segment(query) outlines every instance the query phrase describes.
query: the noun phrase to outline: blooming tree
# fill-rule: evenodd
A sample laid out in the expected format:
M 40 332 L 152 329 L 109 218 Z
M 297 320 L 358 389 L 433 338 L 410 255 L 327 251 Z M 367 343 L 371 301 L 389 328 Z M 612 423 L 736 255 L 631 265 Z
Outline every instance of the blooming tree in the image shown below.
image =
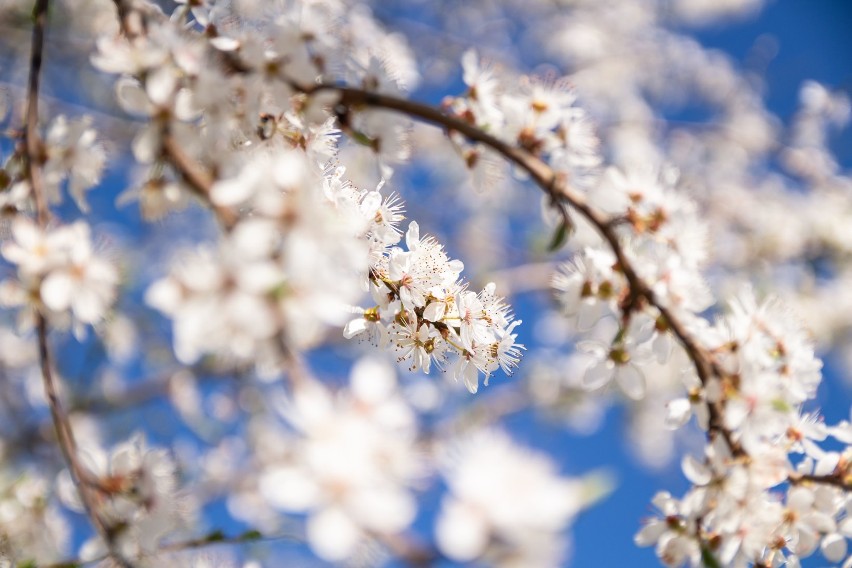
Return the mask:
M 801 109 L 786 126 L 765 109 L 758 80 L 688 36 L 688 28 L 760 10 L 761 0 L 585 0 L 470 0 L 449 10 L 347 0 L 37 0 L 0 3 L 0 16 L 32 34 L 29 42 L 3 38 L 11 62 L 0 111 L 4 126 L 0 195 L 3 213 L 0 348 L 3 441 L 0 447 L 0 566 L 277 566 L 317 561 L 343 564 L 557 566 L 569 560 L 569 525 L 612 489 L 602 472 L 567 475 L 556 456 L 523 443 L 511 425 L 515 417 L 546 416 L 572 430 L 592 428 L 608 404 L 630 408 L 631 446 L 650 467 L 680 460 L 687 490 L 657 492 L 649 518 L 636 511 L 635 545 L 653 548 L 663 566 L 799 566 L 813 558 L 852 568 L 847 549 L 852 533 L 852 424 L 825 422 L 814 403 L 822 376 L 816 352 L 848 342 L 848 295 L 852 181 L 830 151 L 828 131 L 850 120 L 849 99 L 814 81 L 801 86 Z M 521 322 L 507 296 L 544 289 L 552 301 Z M 688 103 L 706 110 L 711 119 L 690 124 L 666 119 L 665 108 Z M 506 47 L 527 42 L 551 59 L 543 73 L 525 72 L 524 53 Z M 528 233 L 548 234 L 547 245 L 522 246 Z M 63 84 L 57 100 L 41 87 L 54 76 Z M 437 104 L 417 102 L 421 92 L 444 91 Z M 524 346 L 525 326 L 544 338 Z M 482 22 L 509 22 L 520 27 L 495 30 Z M 519 249 L 537 248 L 535 263 Z

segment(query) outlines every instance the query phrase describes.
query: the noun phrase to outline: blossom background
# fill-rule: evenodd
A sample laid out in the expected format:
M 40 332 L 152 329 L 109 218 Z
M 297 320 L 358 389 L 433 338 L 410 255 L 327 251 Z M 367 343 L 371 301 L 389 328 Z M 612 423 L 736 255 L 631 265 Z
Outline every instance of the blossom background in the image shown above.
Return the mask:
M 545 251 L 551 230 L 540 221 L 540 195 L 528 187 L 515 213 L 503 226 L 492 226 L 471 214 L 490 200 L 500 201 L 500 193 L 484 198 L 435 167 L 441 155 L 404 166 L 388 184 L 408 201 L 408 210 L 424 232 L 437 235 L 446 245 L 450 258 L 462 258 L 470 271 L 468 278 L 478 287 L 491 280 L 516 291 L 510 298 L 517 319 L 525 322 L 516 331 L 529 353 L 513 377 L 496 376 L 476 396 L 459 389 L 443 395 L 429 385 L 445 379 L 439 374 L 408 373 L 404 364 L 399 366 L 400 383 L 427 406 L 429 398 L 443 396 L 448 407 L 506 405 L 511 409 L 497 420 L 523 445 L 542 450 L 558 462 L 562 474 L 573 476 L 595 475 L 596 483 L 611 489 L 609 496 L 580 514 L 570 531 L 574 545 L 568 559 L 574 566 L 658 566 L 653 550 L 636 548 L 632 541 L 643 515 L 650 514 L 649 499 L 663 487 L 678 495 L 689 487 L 679 467 L 678 456 L 689 448 L 700 449 L 699 433 L 676 436 L 638 427 L 647 408 L 625 407 L 614 398 L 586 399 L 550 420 L 530 409 L 511 411 L 512 402 L 541 369 L 537 362 L 571 353 L 573 334 L 553 316 L 547 276 L 542 276 L 539 264 L 550 261 Z M 691 32 L 704 45 L 725 51 L 737 64 L 749 67 L 764 85 L 768 110 L 787 122 L 797 110 L 801 83 L 810 78 L 852 96 L 852 4 L 842 1 L 775 0 L 756 13 Z M 110 148 L 107 175 L 101 187 L 88 196 L 95 225 L 110 237 L 98 246 L 120 257 L 120 265 L 142 284 L 124 297 L 130 315 L 138 316 L 138 325 L 163 338 L 162 344 L 136 345 L 139 350 L 168 350 L 171 331 L 167 320 L 149 311 L 134 314 L 134 305 L 141 306 L 146 286 L 165 271 L 176 243 L 194 244 L 217 231 L 207 212 L 192 208 L 152 224 L 143 222 L 135 206 L 115 207 L 116 200 L 137 172 L 118 145 Z M 230 388 L 216 380 L 199 381 L 208 416 L 189 416 L 195 427 L 190 428 L 175 419 L 174 406 L 192 411 L 191 395 L 173 392 L 169 400 L 156 397 L 106 415 L 110 436 L 122 439 L 144 424 L 149 442 L 171 447 L 187 461 L 207 437 L 221 436 L 221 428 L 238 434 L 240 425 L 215 423 L 216 408 L 228 415 Z M 72 29 L 57 33 L 47 49 L 46 106 L 93 113 L 98 127 L 125 138 L 130 125 L 109 100 L 112 88 L 96 73 L 78 69 L 79 59 L 64 60 L 63 42 L 76 42 Z M 444 96 L 464 91 L 458 64 L 442 67 L 440 54 L 429 57 L 434 43 L 447 39 L 435 5 L 422 2 L 373 2 L 374 14 L 389 27 L 403 29 L 423 51 L 420 63 L 427 71 L 420 87 L 411 93 L 414 98 L 439 105 Z M 849 418 L 852 381 L 843 352 L 828 352 L 818 403 L 829 423 Z M 60 370 L 69 383 L 86 393 L 96 361 L 105 357 L 91 337 L 79 343 L 69 336 L 59 347 Z M 312 369 L 330 383 L 344 384 L 353 358 L 366 350 L 366 346 L 344 342 L 342 337 L 330 337 L 328 343 L 308 355 Z M 536 32 L 500 18 L 482 23 L 518 48 L 511 53 L 519 70 L 560 71 L 527 37 Z M 250 545 L 262 557 L 308 563 L 311 557 L 306 546 L 285 541 Z M 213 501 L 204 508 L 205 525 L 233 534 L 250 527 L 233 520 L 225 498 Z M 431 534 L 443 488 L 440 482 L 426 490 L 414 528 L 426 535 Z M 24 84 L 13 40 L 6 44 L 0 77 L 10 90 Z M 845 171 L 852 166 L 852 131 L 833 132 L 830 144 Z M 708 119 L 703 110 L 686 105 L 672 105 L 668 119 L 686 124 Z M 147 377 L 146 361 L 131 357 L 124 380 Z M 85 520 L 77 518 L 73 528 L 75 546 L 86 538 Z M 63 218 L 73 219 L 80 212 L 68 201 L 58 210 Z M 464 50 L 465 37 L 449 34 L 457 56 Z M 9 34 L 26 33 L 11 20 L 2 24 Z M 821 559 L 814 557 L 806 565 L 820 566 Z M 446 13 L 452 14 L 453 2 L 445 2 Z M 490 55 L 499 60 L 501 52 L 495 48 Z M 807 325 L 808 313 L 799 314 Z M 237 557 L 245 551 L 234 546 Z

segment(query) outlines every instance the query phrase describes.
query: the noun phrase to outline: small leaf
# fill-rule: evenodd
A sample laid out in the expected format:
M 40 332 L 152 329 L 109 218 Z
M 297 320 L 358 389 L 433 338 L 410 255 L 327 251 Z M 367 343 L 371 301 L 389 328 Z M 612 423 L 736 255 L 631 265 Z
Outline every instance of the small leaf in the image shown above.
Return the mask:
M 711 550 L 705 545 L 700 548 L 701 550 L 702 562 L 706 568 L 722 568 L 722 566 L 718 560 L 713 554 Z
M 226 538 L 225 534 L 220 530 L 216 530 L 207 535 L 204 540 L 209 543 L 216 542 L 220 542 L 225 540 Z
M 264 537 L 261 532 L 257 530 L 248 530 L 240 535 L 238 540 L 243 541 L 249 541 L 260 540 Z
M 554 252 L 560 249 L 567 242 L 568 238 L 574 231 L 574 226 L 567 217 L 564 217 L 556 229 L 548 246 L 548 252 Z

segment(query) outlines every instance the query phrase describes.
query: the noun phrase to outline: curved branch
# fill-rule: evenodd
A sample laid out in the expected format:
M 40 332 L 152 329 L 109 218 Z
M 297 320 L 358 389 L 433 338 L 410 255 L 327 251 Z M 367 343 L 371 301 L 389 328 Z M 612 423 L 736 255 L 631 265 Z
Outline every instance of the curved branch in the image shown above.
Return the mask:
M 39 361 L 44 389 L 60 449 L 80 495 L 83 506 L 95 529 L 108 545 L 112 549 L 112 530 L 98 513 L 95 498 L 87 484 L 91 476 L 78 461 L 76 441 L 67 415 L 64 411 L 58 397 L 56 382 L 52 372 L 52 359 L 47 336 L 48 328 L 47 319 L 41 308 L 36 308 L 36 326 L 38 341 Z M 44 162 L 44 147 L 37 130 L 40 81 L 43 58 L 49 0 L 36 0 L 33 11 L 33 27 L 27 96 L 25 135 L 26 146 L 25 157 L 26 174 L 29 180 L 36 207 L 36 220 L 42 230 L 47 228 L 50 214 L 45 193 L 41 167 Z M 123 567 L 132 566 L 112 550 L 110 556 Z
M 594 226 L 615 255 L 619 268 L 630 285 L 633 303 L 640 298 L 657 309 L 690 358 L 701 384 L 706 387 L 713 378 L 722 379 L 728 376 L 713 356 L 688 330 L 685 324 L 665 305 L 656 296 L 652 289 L 639 275 L 629 259 L 612 219 L 593 207 L 583 194 L 570 187 L 566 177 L 555 171 L 542 160 L 524 149 L 513 146 L 473 125 L 432 106 L 402 98 L 352 87 L 327 84 L 301 86 L 290 82 L 291 86 L 307 95 L 324 91 L 339 94 L 338 105 L 345 110 L 349 108 L 378 108 L 396 111 L 442 128 L 449 132 L 457 132 L 472 141 L 486 145 L 526 172 L 551 199 L 569 224 L 568 207 L 575 210 Z M 733 433 L 723 424 L 723 402 L 706 402 L 709 413 L 708 436 L 712 438 L 717 435 L 722 437 L 735 458 L 747 458 L 747 453 L 733 437 Z M 788 481 L 795 483 L 809 482 L 830 485 L 849 491 L 852 487 L 850 479 L 839 474 L 826 476 L 792 476 Z

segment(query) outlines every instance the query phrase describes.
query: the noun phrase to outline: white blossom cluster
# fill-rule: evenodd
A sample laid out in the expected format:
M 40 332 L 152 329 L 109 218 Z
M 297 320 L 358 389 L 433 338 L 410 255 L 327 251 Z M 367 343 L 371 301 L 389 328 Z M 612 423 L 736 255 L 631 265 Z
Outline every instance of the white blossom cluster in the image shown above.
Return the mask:
M 130 439 L 115 446 L 108 453 L 95 447 L 87 448 L 87 475 L 91 477 L 82 482 L 96 489 L 98 496 L 98 514 L 109 531 L 110 545 L 98 537 L 85 542 L 81 549 L 81 556 L 86 559 L 99 559 L 104 557 L 109 549 L 123 558 L 143 558 L 151 555 L 152 564 L 139 564 L 156 566 L 156 556 L 165 538 L 175 536 L 193 520 L 192 504 L 181 492 L 176 464 L 166 450 L 149 447 L 142 435 L 134 435 Z M 65 499 L 67 506 L 81 513 L 84 507 L 76 492 L 66 491 Z
M 740 281 L 780 277 L 782 298 L 806 290 L 794 303 L 812 318 L 818 337 L 836 341 L 849 324 L 852 238 L 848 197 L 852 184 L 831 150 L 831 131 L 850 122 L 849 98 L 818 83 L 806 83 L 788 132 L 763 106 L 759 80 L 686 36 L 683 29 L 758 10 L 763 0 L 469 0 L 446 12 L 418 2 L 449 29 L 437 45 L 386 30 L 395 1 L 352 0 L 176 0 L 170 14 L 150 0 L 56 0 L 33 19 L 35 28 L 51 21 L 46 50 L 32 33 L 33 70 L 58 47 L 96 46 L 85 59 L 112 82 L 123 118 L 53 113 L 40 129 L 29 121 L 49 106 L 34 84 L 8 122 L 9 153 L 0 167 L 0 236 L 0 304 L 17 327 L 0 320 L 0 401 L 3 435 L 0 481 L 0 565 L 237 566 L 231 557 L 192 553 L 208 544 L 279 546 L 266 565 L 302 565 L 308 552 L 323 561 L 351 565 L 468 563 L 510 567 L 563 565 L 569 555 L 568 530 L 578 512 L 607 492 L 560 474 L 554 459 L 512 440 L 504 416 L 545 408 L 575 430 L 591 431 L 605 414 L 587 394 L 611 391 L 632 406 L 631 444 L 639 454 L 673 455 L 693 416 L 704 446 L 681 461 L 691 487 L 680 499 L 663 490 L 652 499 L 659 512 L 634 538 L 668 566 L 799 567 L 810 557 L 852 568 L 852 424 L 828 425 L 813 407 L 822 373 L 811 335 L 779 300 L 758 301 L 748 287 L 730 303 L 730 312 L 710 322 L 707 312 Z M 527 387 L 512 385 L 463 399 L 442 383 L 417 377 L 398 383 L 392 362 L 358 360 L 345 387 L 326 382 L 340 336 L 365 340 L 413 371 L 444 370 L 473 394 L 499 370 L 512 375 L 524 351 L 499 273 L 479 291 L 466 282 L 490 248 L 509 258 L 524 245 L 513 221 L 533 211 L 528 195 L 499 181 L 504 162 L 543 190 L 545 223 L 558 224 L 551 248 L 571 251 L 550 282 L 533 283 L 542 266 L 520 269 L 520 290 L 551 287 L 557 306 L 543 328 L 551 347 L 581 331 L 575 354 L 559 353 Z M 98 184 L 108 161 L 99 122 L 121 121 L 136 168 L 119 202 L 138 201 L 143 220 L 159 221 L 156 246 L 177 250 L 162 266 L 142 246 L 126 255 L 154 271 L 120 273 L 85 219 L 67 221 L 63 191 L 89 216 L 86 191 Z M 473 216 L 439 232 L 464 234 L 456 243 L 424 234 L 399 195 L 383 191 L 413 157 L 441 162 L 455 152 L 482 196 L 460 197 Z M 435 54 L 460 56 L 464 93 L 434 108 L 407 99 L 410 88 L 458 67 Z M 555 58 L 537 77 L 514 72 L 498 43 L 509 39 Z M 152 449 L 140 433 L 103 451 L 101 432 L 123 440 L 123 427 L 139 415 L 153 431 L 174 433 L 173 450 Z M 216 501 L 250 531 L 199 536 L 197 513 Z M 197 244 L 199 230 L 172 213 L 199 201 L 216 222 L 216 238 Z M 717 124 L 679 125 L 661 111 L 691 106 L 707 107 Z M 33 8 L 23 0 L 0 5 L 1 46 L 18 41 L 5 16 Z M 89 520 L 83 546 L 66 556 L 78 526 L 63 518 L 59 505 Z M 159 423 L 141 407 L 166 397 L 178 412 Z M 31 473 L 50 458 L 40 445 L 60 446 L 66 467 Z M 443 127 L 441 142 L 411 125 L 411 116 Z M 160 313 L 168 317 L 172 336 L 161 338 Z M 0 91 L 0 123 L 12 108 Z M 467 265 L 448 256 L 458 244 Z M 425 32 L 431 19 L 404 25 Z M 452 164 L 434 174 L 452 179 Z M 233 557 L 253 557 L 251 546 Z
M 669 404 L 668 424 L 682 426 L 694 412 L 708 435 L 707 463 L 688 461 L 687 476 L 697 487 L 676 510 L 683 522 L 673 525 L 670 502 L 665 504 L 664 520 L 636 538 L 640 544 L 656 543 L 658 556 L 669 566 L 702 565 L 709 555 L 722 565 L 778 565 L 811 555 L 819 545 L 829 562 L 846 559 L 846 535 L 840 528 L 847 513 L 845 461 L 840 453 L 823 451 L 815 444 L 829 435 L 817 414 L 805 414 L 801 406 L 815 397 L 821 369 L 806 334 L 792 317 L 772 303 L 760 306 L 747 294 L 733 305 L 733 314 L 711 329 L 700 315 L 714 300 L 701 272 L 708 258 L 708 232 L 694 202 L 677 188 L 678 172 L 670 170 L 655 171 L 640 167 L 596 170 L 594 160 L 565 160 L 565 155 L 584 156 L 592 144 L 571 147 L 558 136 L 580 112 L 563 112 L 561 122 L 548 121 L 548 109 L 572 107 L 573 96 L 550 100 L 542 90 L 532 90 L 522 106 L 527 112 L 519 123 L 515 99 L 495 95 L 501 83 L 489 69 L 482 70 L 469 52 L 464 58 L 467 95 L 448 104 L 451 112 L 542 159 L 575 193 L 569 199 L 585 199 L 607 218 L 604 225 L 596 218 L 592 219 L 605 238 L 576 254 L 572 262 L 562 266 L 553 283 L 565 314 L 575 318 L 580 329 L 596 328 L 598 339 L 579 342 L 578 349 L 588 355 L 582 386 L 595 391 L 613 383 L 631 400 L 643 400 L 660 366 L 668 364 L 677 341 L 690 350 L 689 367 L 680 369 L 690 393 Z M 811 515 L 810 506 L 823 498 L 816 523 L 803 529 L 799 518 Z M 776 494 L 782 483 L 792 484 L 788 500 Z M 565 137 L 575 144 L 591 137 Z M 577 167 L 586 167 L 585 176 L 577 174 Z M 682 357 L 671 361 L 683 366 Z M 714 488 L 709 497 L 704 486 Z
M 263 149 L 234 177 L 215 183 L 211 197 L 214 203 L 225 205 L 243 205 L 253 211 L 224 235 L 217 249 L 187 251 L 175 261 L 170 275 L 154 283 L 147 292 L 147 302 L 173 319 L 175 351 L 181 361 L 194 362 L 203 354 L 215 353 L 240 362 L 255 361 L 260 369 L 279 369 L 282 348 L 305 348 L 317 342 L 328 324 L 340 324 L 346 316 L 345 304 L 356 301 L 361 293 L 359 274 L 369 262 L 369 245 L 364 238 L 367 220 L 376 215 L 364 201 L 370 192 L 359 191 L 341 179 L 342 170 L 324 170 L 314 165 L 301 150 L 283 150 L 268 155 Z
M 32 221 L 24 217 L 16 217 L 12 226 L 13 239 L 3 243 L 0 252 L 6 260 L 17 266 L 17 278 L 0 281 L 0 303 L 7 307 L 26 307 L 20 312 L 19 324 L 28 327 L 32 325 L 33 308 L 46 311 L 54 325 L 65 328 L 72 324 L 78 337 L 84 332 L 84 326 L 98 324 L 103 320 L 115 299 L 119 276 L 115 266 L 97 254 L 94 249 L 89 226 L 83 221 L 53 229 L 42 230 Z
M 301 384 L 278 410 L 291 430 L 282 433 L 265 425 L 255 432 L 259 446 L 258 458 L 264 461 L 254 494 L 246 491 L 231 498 L 230 506 L 238 516 L 250 522 L 257 522 L 269 505 L 276 510 L 307 515 L 306 536 L 311 548 L 322 558 L 331 562 L 362 557 L 375 541 L 403 532 L 413 521 L 418 510 L 414 490 L 426 474 L 425 457 L 417 446 L 417 423 L 415 414 L 399 392 L 393 367 L 366 358 L 353 367 L 349 388 L 337 393 L 317 382 Z M 254 502 L 258 497 L 264 505 Z
M 437 544 L 454 561 L 467 562 L 486 557 L 490 564 L 496 566 L 556 566 L 565 555 L 564 540 L 561 534 L 583 506 L 586 496 L 581 482 L 560 477 L 555 466 L 546 456 L 518 446 L 501 431 L 483 431 L 474 434 L 454 447 L 447 448 L 443 467 L 450 493 L 444 497 L 436 529 Z M 483 471 L 489 471 L 490 475 L 483 477 Z
M 475 125 L 505 141 L 544 159 L 559 173 L 574 184 L 582 185 L 601 162 L 598 139 L 586 111 L 576 104 L 576 94 L 569 80 L 565 78 L 524 76 L 518 79 L 483 62 L 475 51 L 466 51 L 462 58 L 463 79 L 468 88 L 464 96 L 445 100 L 444 106 L 447 110 L 465 121 Z M 455 137 L 458 148 L 478 187 L 483 188 L 494 182 L 494 154 L 481 145 L 466 143 L 463 137 Z
M 356 309 L 362 315 L 348 323 L 343 333 L 349 338 L 364 333 L 380 346 L 391 345 L 399 354 L 398 361 L 410 361 L 410 370 L 422 369 L 427 374 L 433 363 L 442 369 L 450 355 L 457 357 L 448 370 L 458 382 L 460 378 L 471 393 L 477 392 L 480 372 L 485 374 L 486 385 L 491 373 L 500 368 L 509 375 L 520 359 L 523 346 L 515 342 L 517 335 L 511 332 L 521 321 L 515 321 L 503 299 L 495 295 L 495 284 L 489 284 L 479 293 L 468 290 L 458 279 L 464 265 L 458 260 L 449 260 L 442 247 L 433 237 L 420 237 L 418 223 L 411 222 L 405 236 L 407 251 L 394 245 L 370 268 L 370 286 L 375 307 Z M 388 231 L 393 243 L 400 237 Z
M 13 477 L 5 477 L 8 472 L 4 472 L 0 505 L 0 566 L 4 561 L 16 565 L 28 562 L 48 563 L 58 560 L 62 551 L 66 549 L 71 533 L 69 523 L 50 498 L 51 492 L 50 481 L 35 471 L 19 472 Z
M 43 171 L 45 190 L 51 203 L 58 204 L 62 202 L 62 186 L 67 184 L 67 190 L 81 211 L 89 212 L 84 193 L 100 183 L 106 161 L 106 152 L 92 125 L 92 117 L 87 115 L 77 119 L 70 119 L 64 115 L 57 115 L 48 127 L 43 142 Z M 0 169 L 0 208 L 5 216 L 28 210 L 27 206 L 32 197 L 31 185 L 27 178 L 22 144 L 7 157 Z M 4 117 L 0 111 L 0 122 Z
M 751 292 L 745 292 L 731 305 L 731 313 L 701 334 L 704 344 L 714 355 L 714 360 L 721 368 L 721 377 L 703 386 L 693 384 L 686 398 L 674 400 L 669 404 L 669 420 L 673 427 L 681 427 L 694 411 L 703 429 L 718 430 L 702 461 L 689 456 L 683 460 L 683 471 L 694 487 L 679 501 L 666 492 L 658 494 L 654 503 L 666 517 L 666 521 L 651 520 L 635 538 L 639 545 L 656 545 L 658 554 L 666 565 L 700 565 L 705 548 L 723 565 L 799 565 L 800 560 L 820 549 L 826 560 L 837 563 L 847 559 L 847 539 L 852 537 L 848 519 L 849 496 L 842 486 L 849 479 L 848 446 L 842 451 L 828 451 L 818 445 L 830 436 L 845 445 L 851 440 L 846 422 L 829 428 L 817 414 L 803 410 L 806 403 L 814 398 L 821 378 L 819 360 L 815 359 L 810 339 L 792 314 L 775 300 L 758 304 Z

